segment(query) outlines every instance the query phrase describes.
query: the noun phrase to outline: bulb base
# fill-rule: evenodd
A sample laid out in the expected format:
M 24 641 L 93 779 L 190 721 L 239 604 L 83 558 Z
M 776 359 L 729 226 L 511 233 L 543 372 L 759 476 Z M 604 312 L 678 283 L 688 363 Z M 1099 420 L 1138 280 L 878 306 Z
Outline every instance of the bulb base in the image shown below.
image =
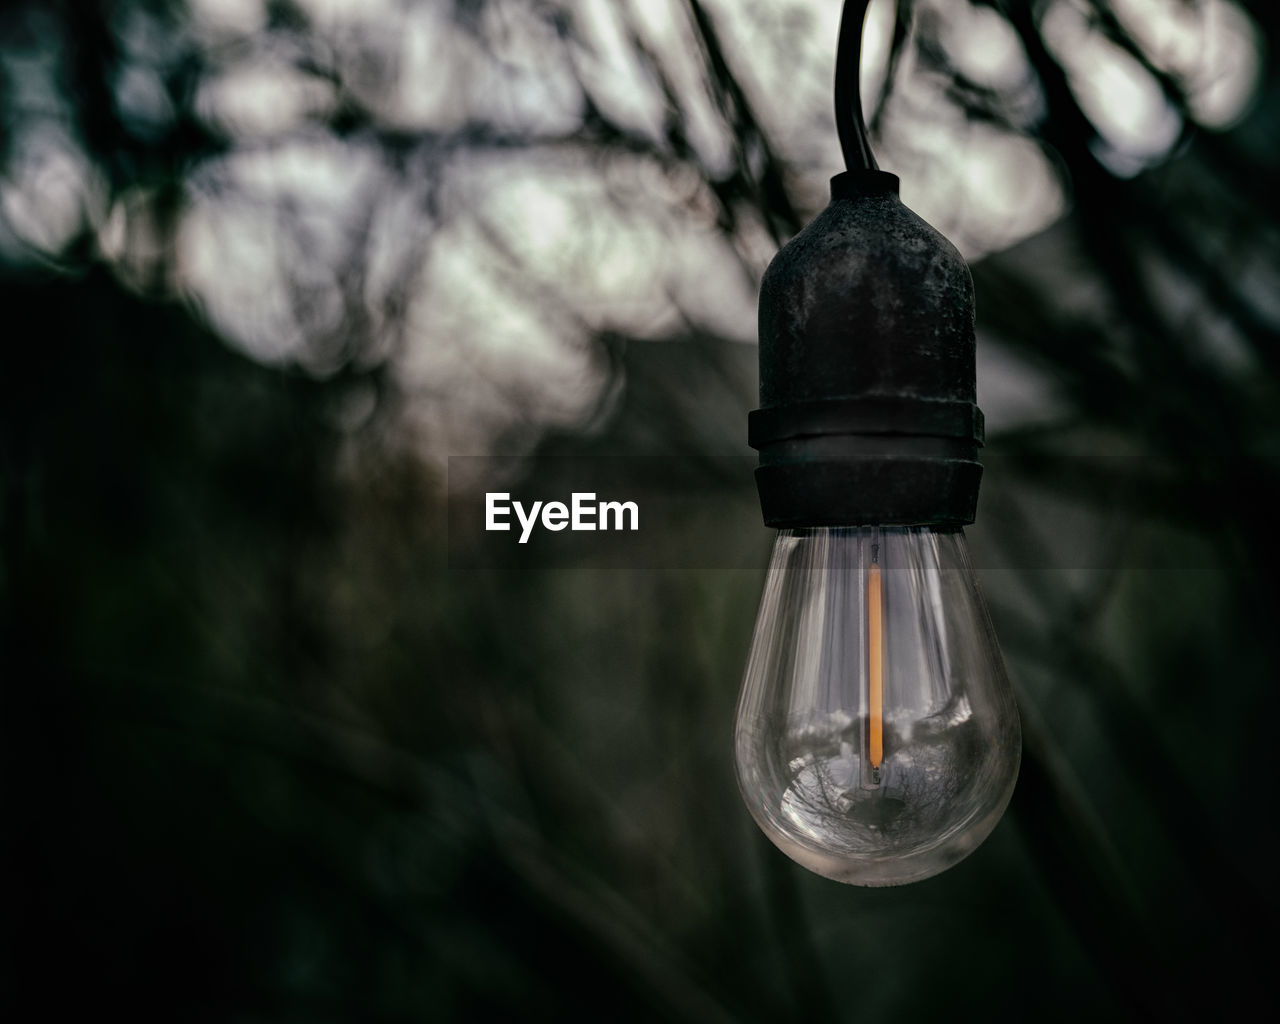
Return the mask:
M 949 241 L 899 201 L 897 176 L 879 171 L 856 171 L 834 177 L 830 206 L 776 255 L 762 281 L 759 315 L 761 408 L 750 414 L 748 442 L 761 453 L 756 477 L 765 523 L 773 527 L 856 525 L 963 525 L 974 521 L 981 470 L 977 452 L 983 442 L 983 417 L 976 404 L 973 283 L 964 259 Z
M 962 526 L 974 522 L 982 467 L 976 460 L 879 456 L 815 460 L 761 466 L 754 472 L 764 521 L 771 528 L 867 525 L 913 525 Z
M 854 525 L 931 525 L 962 526 L 974 521 L 982 468 L 977 455 L 983 439 L 983 416 L 974 403 L 924 399 L 908 395 L 882 395 L 801 403 L 753 411 L 749 416 L 749 443 L 760 451 L 760 465 L 755 474 L 765 524 L 777 528 Z

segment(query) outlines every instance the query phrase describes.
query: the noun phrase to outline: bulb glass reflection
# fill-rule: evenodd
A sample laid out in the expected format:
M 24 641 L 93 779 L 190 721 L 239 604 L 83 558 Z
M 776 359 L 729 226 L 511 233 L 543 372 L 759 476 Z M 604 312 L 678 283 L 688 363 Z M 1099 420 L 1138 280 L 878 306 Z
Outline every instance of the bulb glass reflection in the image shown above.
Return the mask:
M 804 867 L 840 882 L 887 887 L 930 877 L 960 860 L 985 840 L 1006 808 L 1016 782 L 1021 750 L 1020 724 L 1013 695 L 969 558 L 963 532 L 922 527 L 863 527 L 780 530 L 768 573 L 738 707 L 735 734 L 737 776 L 744 799 L 757 823 L 781 850 Z

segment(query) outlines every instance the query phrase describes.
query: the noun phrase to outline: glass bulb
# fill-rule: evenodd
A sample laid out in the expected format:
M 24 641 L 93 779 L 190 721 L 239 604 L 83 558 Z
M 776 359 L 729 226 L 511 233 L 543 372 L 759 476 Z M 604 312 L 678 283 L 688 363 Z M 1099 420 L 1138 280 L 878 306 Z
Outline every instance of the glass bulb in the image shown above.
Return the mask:
M 738 707 L 735 734 L 737 778 L 748 808 L 767 836 L 794 861 L 830 879 L 865 886 L 890 886 L 927 878 L 958 862 L 986 839 L 1008 804 L 1020 766 L 1021 734 L 1016 705 L 961 530 L 920 527 L 863 527 L 780 530 L 768 573 Z

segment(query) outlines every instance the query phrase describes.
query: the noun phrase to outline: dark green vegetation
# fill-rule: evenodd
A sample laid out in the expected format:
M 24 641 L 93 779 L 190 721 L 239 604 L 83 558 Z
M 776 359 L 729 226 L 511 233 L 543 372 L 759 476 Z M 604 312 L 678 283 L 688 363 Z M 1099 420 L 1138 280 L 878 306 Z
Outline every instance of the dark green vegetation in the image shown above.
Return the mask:
M 691 483 L 690 550 L 741 528 L 756 569 L 606 570 L 531 565 L 462 572 L 447 569 L 440 464 L 418 458 L 422 438 L 398 426 L 416 401 L 395 370 L 402 348 L 374 343 L 364 253 L 354 242 L 333 290 L 308 278 L 286 295 L 315 350 L 271 364 L 241 355 L 172 294 L 186 185 L 234 145 L 196 109 L 205 51 L 181 46 L 181 5 L 119 3 L 10 6 L 0 19 L 6 180 L 21 177 L 24 130 L 48 109 L 16 84 L 52 65 L 62 127 L 98 174 L 85 207 L 140 202 L 147 226 L 104 257 L 95 214 L 41 249 L 4 240 L 0 390 L 0 847 L 3 853 L 1 996 L 6 1020 L 65 1019 L 67 1011 L 180 1021 L 616 1020 L 620 1021 L 1219 1020 L 1267 996 L 1270 926 L 1277 909 L 1274 723 L 1278 718 L 1280 362 L 1277 73 L 1268 65 L 1252 112 L 1225 134 L 1190 130 L 1166 160 L 1123 180 L 1096 159 L 1096 132 L 1039 33 L 1034 3 L 997 4 L 1019 33 L 1044 103 L 1024 129 L 1052 154 L 1072 201 L 1068 215 L 1046 233 L 974 265 L 981 344 L 1014 355 L 1051 382 L 1055 406 L 1032 425 L 1001 430 L 989 417 L 987 471 L 973 541 L 1023 710 L 1026 750 L 1012 809 L 980 852 L 940 877 L 903 890 L 850 890 L 808 875 L 775 853 L 738 803 L 730 762 L 732 712 L 769 543 L 748 478 Z M 529 395 L 499 395 L 520 410 L 494 449 L 541 429 L 545 452 L 744 455 L 754 355 L 690 320 L 654 341 L 601 330 L 588 339 L 605 398 L 545 428 Z M 702 183 L 723 232 L 753 216 L 776 241 L 803 222 L 785 163 L 756 116 L 710 14 L 691 0 L 686 8 L 714 106 L 741 150 L 718 169 L 701 162 L 673 86 L 659 140 L 638 138 L 589 102 L 561 141 L 603 174 L 611 155 L 644 153 Z M 336 89 L 309 127 L 331 139 L 372 149 L 424 182 L 423 218 L 448 214 L 448 195 L 433 192 L 432 153 L 542 153 L 538 132 L 470 121 L 441 134 L 385 123 L 366 104 L 380 61 L 332 67 L 302 4 L 272 3 L 256 37 Z M 1013 119 L 994 93 L 949 70 L 936 16 L 903 38 L 981 124 Z M 156 56 L 169 114 L 110 100 L 140 53 Z M 558 4 L 441 6 L 483 42 L 495 8 L 529 9 L 561 40 L 575 28 Z M 1100 27 L 1145 60 L 1102 2 L 1089 3 Z M 1148 71 L 1184 114 L 1183 82 L 1153 64 Z M 1273 5 L 1248 5 L 1266 40 L 1280 40 Z M 409 280 L 377 312 L 389 321 L 406 307 Z M 122 28 L 142 9 L 155 13 L 153 36 Z M 664 54 L 643 53 L 661 87 Z M 341 313 L 318 316 L 330 291 Z

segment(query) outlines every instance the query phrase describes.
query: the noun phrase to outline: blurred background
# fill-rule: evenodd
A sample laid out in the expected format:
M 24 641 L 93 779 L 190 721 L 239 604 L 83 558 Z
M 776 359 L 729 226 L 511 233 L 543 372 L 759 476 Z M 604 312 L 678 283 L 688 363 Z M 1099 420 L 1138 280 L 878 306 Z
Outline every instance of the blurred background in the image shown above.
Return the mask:
M 12 1019 L 55 1019 L 74 1009 L 187 1021 L 809 1021 L 1228 1019 L 1268 996 L 1275 944 L 1280 629 L 1274 568 L 1280 565 L 1280 76 L 1272 54 L 1280 10 L 1259 0 L 875 0 L 866 25 L 862 94 L 881 166 L 902 176 L 902 199 L 960 246 L 976 277 L 987 472 L 971 541 L 1024 715 L 1023 772 L 1009 813 L 981 850 L 942 876 L 902 889 L 859 891 L 809 875 L 772 849 L 741 806 L 731 768 L 732 714 L 773 533 L 760 525 L 744 432 L 755 398 L 755 289 L 773 252 L 822 207 L 841 161 L 831 112 L 837 0 L 108 0 L 8 3 L 0 14 L 0 672 L 4 955 L 0 991 Z M 504 456 L 504 489 L 541 468 L 572 490 L 571 457 L 677 459 L 687 503 L 676 546 L 717 555 L 622 568 L 573 563 L 572 553 L 453 565 L 473 538 L 446 530 L 448 492 L 481 493 L 500 463 L 449 458 Z

